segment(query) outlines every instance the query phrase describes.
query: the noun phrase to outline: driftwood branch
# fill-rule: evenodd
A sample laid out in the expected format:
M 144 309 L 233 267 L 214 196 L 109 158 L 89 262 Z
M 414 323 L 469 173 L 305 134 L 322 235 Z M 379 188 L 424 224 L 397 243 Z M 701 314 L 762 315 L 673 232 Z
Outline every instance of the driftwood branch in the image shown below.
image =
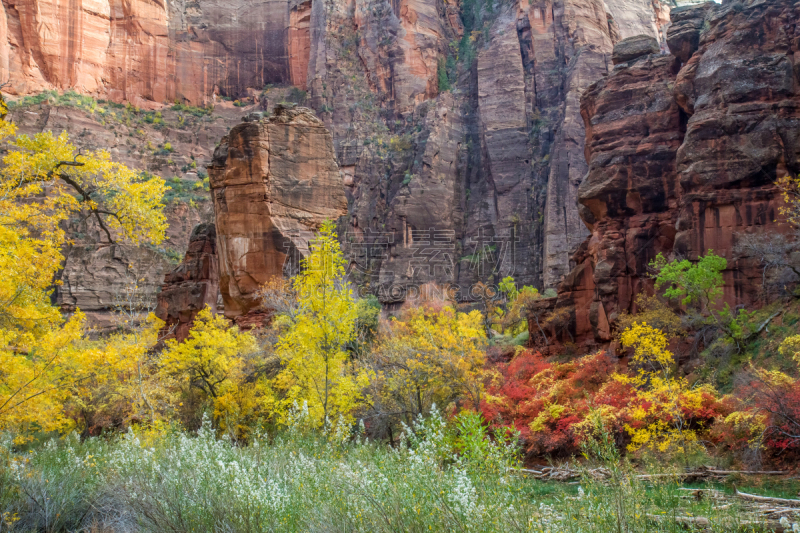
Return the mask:
M 641 474 L 633 477 L 640 480 L 646 480 L 671 477 L 685 480 L 689 479 L 696 480 L 724 477 L 731 475 L 767 475 L 771 476 L 788 475 L 788 471 L 762 471 L 740 470 L 722 470 L 702 468 L 681 473 L 649 474 Z M 542 480 L 557 481 L 568 481 L 581 477 L 581 471 L 566 466 L 560 467 L 545 466 L 537 469 L 516 469 L 522 474 Z M 600 467 L 584 471 L 591 477 L 598 479 L 611 478 L 611 473 L 606 468 Z
M 702 530 L 711 530 L 712 524 L 708 518 L 702 517 L 677 516 L 673 517 L 662 515 L 647 514 L 648 518 L 656 522 L 674 521 L 684 526 L 692 528 L 702 528 Z M 791 530 L 787 530 L 781 525 L 779 521 L 769 520 L 762 521 L 738 521 L 729 525 L 733 528 L 737 526 L 746 526 L 753 527 L 755 531 L 768 531 L 772 533 L 791 533 Z
M 782 308 L 775 312 L 762 323 L 757 330 L 752 333 L 749 337 L 751 338 L 756 336 L 760 334 L 773 319 L 783 312 Z
M 791 499 L 771 497 L 762 496 L 751 494 L 741 492 L 735 489 L 736 496 L 744 500 L 775 505 L 794 507 L 800 507 L 800 499 Z

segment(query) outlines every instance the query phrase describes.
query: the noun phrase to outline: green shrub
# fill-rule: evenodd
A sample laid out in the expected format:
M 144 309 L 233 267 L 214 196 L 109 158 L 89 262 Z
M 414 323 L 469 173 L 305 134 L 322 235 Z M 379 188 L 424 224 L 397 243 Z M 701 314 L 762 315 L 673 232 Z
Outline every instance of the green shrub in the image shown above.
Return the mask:
M 13 531 L 128 531 L 157 532 L 170 531 L 303 532 L 342 531 L 359 532 L 438 531 L 607 533 L 620 531 L 677 533 L 685 530 L 676 516 L 707 516 L 714 531 L 753 531 L 739 528 L 749 517 L 735 501 L 722 506 L 713 498 L 685 498 L 676 477 L 665 475 L 644 482 L 617 453 L 613 442 L 601 435 L 586 444 L 587 463 L 579 486 L 528 479 L 519 474 L 514 433 L 490 437 L 482 419 L 472 412 L 459 415 L 449 427 L 435 409 L 429 418 L 412 420 L 395 448 L 361 439 L 358 429 L 345 426 L 323 433 L 311 430 L 306 409 L 294 407 L 286 427 L 271 437 L 257 433 L 248 445 L 234 444 L 226 437 L 219 439 L 206 418 L 195 436 L 175 428 L 133 432 L 116 437 L 54 440 L 27 455 L 15 452 L 7 437 L 0 441 L 0 510 L 13 519 Z
M 177 103 L 171 107 L 171 111 L 181 112 L 185 112 L 193 115 L 197 117 L 201 117 L 211 115 L 213 112 L 213 105 L 206 107 L 196 107 Z
M 440 59 L 438 63 L 437 71 L 437 75 L 438 85 L 439 92 L 446 92 L 450 90 L 451 86 L 446 67 L 444 59 Z

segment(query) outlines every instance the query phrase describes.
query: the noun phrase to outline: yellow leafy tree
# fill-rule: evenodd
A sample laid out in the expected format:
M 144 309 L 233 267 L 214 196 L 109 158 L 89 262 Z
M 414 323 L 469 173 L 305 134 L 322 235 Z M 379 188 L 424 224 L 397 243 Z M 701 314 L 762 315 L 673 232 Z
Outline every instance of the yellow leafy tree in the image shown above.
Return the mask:
M 530 286 L 524 286 L 518 290 L 513 277 L 509 276 L 501 281 L 498 286 L 500 291 L 505 297 L 507 301 L 506 305 L 506 309 L 501 312 L 501 318 L 496 324 L 503 333 L 509 333 L 516 336 L 528 330 L 527 313 L 535 301 L 541 298 L 537 288 Z
M 168 341 L 160 361 L 162 371 L 168 378 L 174 378 L 182 398 L 186 399 L 196 390 L 203 398 L 209 400 L 215 416 L 223 430 L 230 430 L 239 438 L 245 430 L 243 422 L 254 410 L 264 411 L 251 400 L 262 396 L 255 392 L 263 392 L 263 388 L 256 389 L 249 385 L 258 384 L 258 379 L 248 385 L 247 379 L 250 375 L 248 365 L 257 354 L 258 348 L 255 338 L 248 333 L 239 331 L 237 327 L 231 327 L 223 316 L 214 314 L 207 305 L 196 317 L 187 339 L 180 343 L 173 339 Z
M 92 434 L 103 428 L 147 420 L 151 424 L 164 415 L 164 408 L 159 403 L 159 395 L 153 389 L 149 371 L 150 348 L 156 344 L 163 322 L 152 314 L 147 317 L 144 326 L 126 330 L 96 339 L 82 338 L 74 342 L 73 347 L 77 357 L 65 358 L 64 365 L 72 375 L 83 377 L 68 383 L 64 390 L 66 394 L 64 405 L 67 412 L 84 435 Z
M 408 311 L 399 319 L 392 320 L 369 361 L 370 371 L 373 379 L 370 385 L 373 399 L 372 405 L 377 415 L 393 414 L 393 418 L 409 421 L 419 414 L 427 414 L 434 403 L 443 408 L 459 400 L 466 400 L 468 407 L 479 410 L 483 392 L 483 375 L 486 340 L 482 313 L 476 310 L 469 313 L 461 313 L 448 306 L 439 311 L 417 308 Z
M 5 120 L 0 108 L 0 137 L 7 151 L 0 169 L 0 428 L 26 429 L 57 430 L 69 427 L 71 422 L 62 409 L 71 392 L 96 376 L 98 359 L 89 351 L 78 349 L 76 343 L 82 338 L 84 317 L 80 312 L 65 320 L 50 301 L 51 286 L 63 259 L 61 249 L 69 242 L 62 223 L 70 216 L 90 217 L 109 241 L 118 240 L 134 244 L 162 242 L 166 225 L 161 199 L 167 188 L 160 178 L 141 179 L 137 173 L 120 164 L 112 162 L 107 151 L 79 153 L 69 141 L 66 133 L 56 136 L 51 133 L 15 137 L 15 126 Z
M 788 175 L 777 180 L 776 184 L 781 191 L 784 199 L 784 204 L 779 210 L 780 214 L 784 216 L 789 223 L 796 227 L 800 227 L 800 177 Z
M 732 429 L 734 434 L 742 439 L 747 439 L 748 443 L 755 451 L 771 441 L 779 441 L 783 447 L 788 443 L 795 444 L 800 441 L 800 397 L 798 393 L 800 382 L 797 378 L 775 369 L 759 368 L 751 364 L 743 375 L 747 378 L 735 393 L 739 408 L 728 415 L 725 420 L 727 428 Z M 784 356 L 791 356 L 796 363 L 800 364 L 800 335 L 791 335 L 784 339 L 778 349 L 779 353 Z
M 791 356 L 794 361 L 800 364 L 800 335 L 791 335 L 784 339 L 779 347 L 779 354 L 786 356 Z
M 345 261 L 340 248 L 333 222 L 326 221 L 310 245 L 311 253 L 302 263 L 302 271 L 292 280 L 296 298 L 296 307 L 292 313 L 282 315 L 278 322 L 287 328 L 275 346 L 284 366 L 276 381 L 276 386 L 287 393 L 279 406 L 281 418 L 285 416 L 289 407 L 296 402 L 300 405 L 306 402 L 311 421 L 320 427 L 326 427 L 342 418 L 345 423 L 352 421 L 352 413 L 362 400 L 362 393 L 367 381 L 366 373 L 355 371 L 349 360 L 347 346 L 356 339 L 357 305 L 350 289 L 345 282 Z
M 645 323 L 636 322 L 621 333 L 620 340 L 624 347 L 633 349 L 631 364 L 634 368 L 630 375 L 617 374 L 615 379 L 633 386 L 637 392 L 637 399 L 630 415 L 637 424 L 625 426 L 633 440 L 628 448 L 632 451 L 645 447 L 662 452 L 673 452 L 684 453 L 698 440 L 696 431 L 691 427 L 684 413 L 701 407 L 704 388 L 691 388 L 686 378 L 676 375 L 676 366 L 673 354 L 667 348 L 667 339 L 662 331 Z

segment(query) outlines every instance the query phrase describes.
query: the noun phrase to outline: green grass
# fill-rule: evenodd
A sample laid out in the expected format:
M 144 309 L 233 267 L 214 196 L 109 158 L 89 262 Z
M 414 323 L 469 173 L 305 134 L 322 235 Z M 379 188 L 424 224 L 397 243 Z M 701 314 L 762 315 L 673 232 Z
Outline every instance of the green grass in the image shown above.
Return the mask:
M 677 533 L 684 530 L 674 517 L 701 516 L 711 520 L 714 531 L 756 531 L 760 528 L 738 526 L 747 517 L 735 502 L 724 508 L 709 499 L 700 501 L 688 497 L 674 478 L 666 477 L 655 483 L 638 481 L 630 464 L 616 456 L 615 463 L 602 462 L 613 474 L 612 482 L 595 480 L 587 472 L 578 485 L 528 479 L 516 473 L 512 447 L 489 440 L 476 416 L 448 425 L 437 415 L 416 422 L 396 448 L 364 440 L 344 425 L 326 434 L 309 428 L 300 410 L 288 428 L 270 436 L 256 436 L 245 446 L 217 436 L 207 421 L 196 435 L 173 428 L 158 432 L 143 431 L 81 441 L 77 436 L 52 440 L 25 453 L 17 451 L 7 437 L 0 442 L 0 516 L 7 518 L 2 531 L 65 531 L 86 530 L 117 531 L 358 532 L 443 531 L 605 533 L 611 531 Z

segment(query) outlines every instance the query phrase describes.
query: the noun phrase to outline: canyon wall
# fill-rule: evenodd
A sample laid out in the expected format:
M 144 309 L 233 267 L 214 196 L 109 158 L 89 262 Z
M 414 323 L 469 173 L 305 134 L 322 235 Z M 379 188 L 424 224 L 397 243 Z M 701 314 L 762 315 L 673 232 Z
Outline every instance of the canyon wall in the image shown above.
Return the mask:
M 336 3 L 311 3 L 311 50 L 308 75 L 309 101 L 332 131 L 339 164 L 345 172 L 350 216 L 340 227 L 354 278 L 372 289 L 385 304 L 401 303 L 426 283 L 449 289 L 450 296 L 465 302 L 478 297 L 469 291 L 479 281 L 496 281 L 511 274 L 518 282 L 553 289 L 570 269 L 571 253 L 588 233 L 577 211 L 577 187 L 588 169 L 583 154 L 584 130 L 578 98 L 582 90 L 609 70 L 611 49 L 622 31 L 602 1 L 463 3 L 454 17 L 455 5 L 424 1 L 357 0 L 353 6 Z M 645 18 L 626 17 L 624 34 L 661 33 L 665 24 L 659 3 L 637 4 Z
M 729 305 L 750 307 L 762 303 L 763 264 L 749 253 L 735 253 L 736 244 L 748 235 L 763 236 L 763 240 L 788 230 L 778 216 L 782 198 L 773 181 L 800 172 L 800 138 L 797 127 L 800 116 L 800 65 L 800 7 L 786 0 L 771 0 L 700 5 L 673 10 L 667 39 L 673 55 L 659 55 L 656 41 L 623 41 L 614 49 L 615 67 L 609 75 L 591 85 L 581 98 L 581 111 L 586 124 L 586 155 L 590 169 L 578 192 L 582 217 L 592 232 L 575 254 L 576 265 L 549 304 L 570 312 L 569 337 L 590 346 L 611 341 L 611 326 L 620 312 L 635 312 L 634 295 L 653 286 L 646 266 L 659 252 L 670 258 L 696 259 L 710 250 L 728 260 L 723 297 Z
M 238 99 L 271 111 L 270 83 L 283 86 L 314 111 L 330 133 L 333 175 L 341 176 L 347 214 L 339 219 L 339 231 L 354 281 L 376 293 L 386 305 L 401 304 L 423 284 L 450 289 L 449 297 L 474 302 L 479 296 L 470 291 L 478 281 L 493 282 L 511 274 L 520 283 L 553 290 L 573 266 L 572 253 L 588 233 L 577 205 L 578 187 L 588 168 L 584 155 L 584 128 L 578 101 L 583 90 L 610 70 L 612 46 L 621 38 L 642 34 L 654 36 L 665 49 L 666 9 L 658 0 L 468 1 L 436 0 L 270 1 L 168 0 L 4 0 L 0 26 L 0 74 L 6 71 L 11 94 L 31 94 L 46 89 L 68 90 L 160 111 L 175 100 L 194 105 L 216 104 L 244 117 L 253 107 L 236 108 L 219 97 Z M 263 201 L 228 186 L 220 176 L 228 162 L 215 157 L 211 170 L 223 296 L 230 316 L 249 313 L 255 284 L 269 278 L 284 255 L 283 243 L 263 241 L 245 255 L 229 243 L 272 232 L 247 210 L 263 208 Z M 87 244 L 82 255 L 64 269 L 73 281 L 63 292 L 64 307 L 109 305 L 91 300 L 116 274 L 103 266 L 104 276 L 82 276 L 91 266 L 109 263 Z M 216 122 L 165 157 L 205 161 L 209 145 L 223 135 L 217 129 Z M 83 131 L 89 130 L 88 144 L 106 139 L 126 159 L 118 133 L 90 140 L 102 116 L 71 117 L 68 128 L 81 146 Z M 219 147 L 247 141 L 257 122 L 248 122 Z M 187 136 L 180 126 L 152 133 L 162 143 Z M 133 165 L 170 177 L 174 169 L 133 160 Z M 195 219 L 183 229 L 179 240 L 184 250 Z M 243 169 L 257 163 L 242 161 Z M 241 220 L 229 223 L 234 212 Z
M 70 90 L 142 106 L 178 101 L 201 105 L 214 101 L 216 95 L 240 97 L 250 88 L 260 89 L 270 83 L 292 83 L 303 87 L 308 54 L 308 27 L 296 13 L 308 8 L 286 0 L 222 0 L 3 0 L 0 16 L 0 79 L 11 81 L 6 90 L 13 94 L 29 94 L 49 89 Z

